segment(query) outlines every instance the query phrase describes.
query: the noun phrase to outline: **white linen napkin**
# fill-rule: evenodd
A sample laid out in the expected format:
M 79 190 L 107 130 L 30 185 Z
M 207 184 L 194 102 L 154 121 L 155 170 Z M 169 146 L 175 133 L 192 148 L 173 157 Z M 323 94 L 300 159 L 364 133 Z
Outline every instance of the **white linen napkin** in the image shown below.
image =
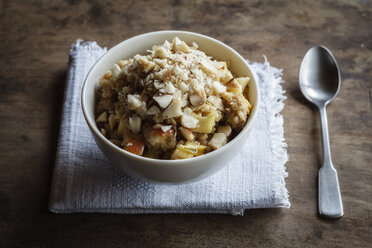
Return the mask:
M 83 82 L 87 73 L 96 61 L 106 52 L 106 48 L 102 48 L 95 42 L 83 42 L 79 40 L 72 45 L 70 53 L 70 68 L 68 74 L 56 160 L 52 183 L 49 210 L 56 213 L 94 212 L 132 214 L 145 213 L 218 213 L 238 215 L 243 215 L 245 209 L 260 208 L 290 207 L 285 181 L 287 174 L 285 170 L 285 164 L 288 159 L 283 132 L 283 118 L 279 113 L 284 106 L 284 92 L 280 84 L 282 80 L 282 71 L 270 66 L 266 59 L 264 63 L 249 63 L 257 75 L 260 87 L 261 103 L 257 118 L 245 147 L 227 166 L 215 174 L 201 181 L 179 185 L 173 185 L 147 182 L 133 178 L 113 167 L 96 145 L 91 135 L 82 113 L 80 102 L 80 96 Z

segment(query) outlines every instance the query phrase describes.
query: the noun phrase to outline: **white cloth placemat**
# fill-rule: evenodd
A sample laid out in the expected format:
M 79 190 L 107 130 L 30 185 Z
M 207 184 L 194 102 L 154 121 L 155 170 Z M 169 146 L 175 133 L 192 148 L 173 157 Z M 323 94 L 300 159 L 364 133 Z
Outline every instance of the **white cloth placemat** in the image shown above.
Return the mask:
M 72 45 L 70 56 L 70 67 L 66 84 L 65 98 L 55 165 L 51 190 L 49 210 L 56 213 L 91 212 L 132 214 L 143 213 L 220 213 L 238 215 L 243 215 L 245 209 L 260 208 L 290 207 L 285 181 L 287 174 L 285 170 L 285 164 L 288 159 L 283 132 L 283 118 L 279 113 L 284 106 L 284 92 L 280 84 L 282 80 L 282 71 L 269 65 L 265 58 L 265 63 L 251 63 L 252 68 L 258 76 L 261 96 L 261 105 L 249 139 L 240 153 L 224 168 L 215 174 L 201 181 L 182 185 L 173 185 L 147 182 L 132 178 L 112 166 L 96 145 L 85 122 L 81 108 L 80 97 L 83 82 L 87 73 L 96 61 L 106 52 L 106 48 L 102 48 L 94 42 L 83 42 L 79 40 Z

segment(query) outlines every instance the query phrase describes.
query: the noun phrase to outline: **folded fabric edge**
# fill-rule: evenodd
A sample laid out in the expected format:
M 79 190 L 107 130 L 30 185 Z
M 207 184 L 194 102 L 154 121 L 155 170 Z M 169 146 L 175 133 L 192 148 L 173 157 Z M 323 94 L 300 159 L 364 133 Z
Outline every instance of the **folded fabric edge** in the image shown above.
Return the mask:
M 132 208 L 120 209 L 111 209 L 106 209 L 50 209 L 51 212 L 58 214 L 81 213 L 95 213 L 118 214 L 167 214 L 171 213 L 178 214 L 220 214 L 243 215 L 244 209 L 235 210 L 225 209 L 159 209 L 155 208 L 143 209 L 136 208 L 130 209 Z
M 230 209 L 206 208 L 207 209 L 199 208 L 198 209 L 192 208 L 148 208 L 98 208 L 100 209 L 95 208 L 89 209 L 91 208 L 83 208 L 79 209 L 71 208 L 66 209 L 54 208 L 48 209 L 52 212 L 58 214 L 81 213 L 93 213 L 116 214 L 167 214 L 171 213 L 178 214 L 191 214 L 189 213 L 198 214 L 227 214 L 235 216 L 243 216 L 245 212 L 254 209 L 237 208 Z M 255 209 L 267 209 L 273 207 L 261 206 Z
M 272 79 L 267 81 L 268 83 L 265 88 L 271 88 L 271 91 L 267 90 L 264 92 L 272 92 L 267 98 L 268 104 L 264 104 L 267 106 L 274 106 L 271 108 L 266 108 L 267 113 L 270 117 L 269 127 L 271 140 L 270 148 L 274 157 L 274 171 L 273 175 L 281 175 L 272 178 L 274 186 L 273 192 L 274 198 L 273 207 L 277 207 L 290 208 L 289 195 L 285 180 L 288 176 L 285 165 L 288 160 L 287 145 L 284 136 L 284 128 L 283 126 L 284 122 L 283 117 L 280 113 L 284 107 L 284 102 L 286 98 L 285 93 L 281 84 L 285 82 L 282 78 L 283 70 L 271 66 L 265 55 L 264 58 L 264 65 L 271 70 Z M 251 65 L 256 69 L 259 63 L 254 61 Z
M 75 43 L 72 43 L 70 50 L 70 59 L 72 59 L 76 56 L 78 48 L 82 50 L 80 51 L 84 51 L 94 53 L 104 53 L 108 50 L 107 49 L 106 47 L 102 47 L 97 44 L 96 41 L 85 41 L 79 38 L 78 38 Z
M 64 117 L 66 112 L 69 107 L 68 102 L 67 104 L 66 99 L 73 90 L 74 84 L 73 82 L 68 82 L 72 75 L 76 74 L 76 66 L 75 59 L 79 51 L 90 54 L 100 54 L 100 58 L 107 50 L 107 48 L 99 46 L 95 41 L 84 41 L 79 38 L 76 42 L 71 45 L 69 57 L 69 66 L 66 79 L 63 98 L 63 105 L 61 113 L 61 123 L 60 123 L 57 146 L 55 161 L 55 164 L 53 170 L 51 185 L 49 196 L 49 202 L 48 206 L 49 210 L 53 212 L 54 207 L 53 206 L 56 201 L 55 199 L 57 194 L 56 190 L 61 183 L 59 177 L 58 179 L 59 170 L 57 166 L 60 156 L 59 151 L 63 144 L 62 143 L 63 130 L 65 125 L 68 125 Z M 68 182 L 63 182 L 66 184 Z

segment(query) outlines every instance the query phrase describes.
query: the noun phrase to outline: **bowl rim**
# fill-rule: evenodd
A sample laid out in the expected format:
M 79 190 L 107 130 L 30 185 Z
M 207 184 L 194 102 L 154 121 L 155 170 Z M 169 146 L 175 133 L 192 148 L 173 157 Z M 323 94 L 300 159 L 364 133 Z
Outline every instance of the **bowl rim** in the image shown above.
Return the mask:
M 161 31 L 155 31 L 137 35 L 123 41 L 122 41 L 111 48 L 96 61 L 85 77 L 81 93 L 81 106 L 85 120 L 93 134 L 111 148 L 122 155 L 138 162 L 144 162 L 153 163 L 153 165 L 164 166 L 170 165 L 175 166 L 182 166 L 186 164 L 193 164 L 197 166 L 200 162 L 203 162 L 223 153 L 233 144 L 237 142 L 245 136 L 252 126 L 256 118 L 260 103 L 260 91 L 256 75 L 247 62 L 238 52 L 226 44 L 209 36 L 189 31 L 173 30 L 165 30 Z M 244 63 L 252 75 L 254 83 L 256 87 L 256 102 L 251 112 L 248 120 L 244 127 L 239 133 L 239 134 L 222 147 L 218 149 L 203 155 L 191 158 L 174 160 L 151 158 L 133 154 L 117 146 L 108 140 L 98 129 L 95 124 L 91 122 L 86 111 L 86 107 L 85 98 L 87 90 L 87 83 L 90 76 L 102 59 L 112 54 L 117 48 L 125 43 L 135 39 L 142 39 L 159 34 L 171 34 L 175 36 L 182 34 L 196 36 L 218 44 L 230 51 Z

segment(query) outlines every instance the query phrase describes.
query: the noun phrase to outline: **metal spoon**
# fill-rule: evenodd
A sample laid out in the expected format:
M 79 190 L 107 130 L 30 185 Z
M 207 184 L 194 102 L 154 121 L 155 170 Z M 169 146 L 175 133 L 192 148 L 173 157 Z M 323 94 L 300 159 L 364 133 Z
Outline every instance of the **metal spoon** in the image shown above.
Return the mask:
M 341 81 L 340 72 L 336 61 L 333 55 L 327 48 L 321 46 L 317 46 L 308 50 L 302 61 L 299 74 L 300 87 L 303 95 L 319 109 L 323 146 L 323 163 L 319 171 L 318 198 L 319 215 L 330 218 L 337 218 L 343 216 L 343 207 L 338 179 L 337 172 L 332 163 L 331 157 L 326 109 L 327 104 L 335 97 L 340 89 Z

